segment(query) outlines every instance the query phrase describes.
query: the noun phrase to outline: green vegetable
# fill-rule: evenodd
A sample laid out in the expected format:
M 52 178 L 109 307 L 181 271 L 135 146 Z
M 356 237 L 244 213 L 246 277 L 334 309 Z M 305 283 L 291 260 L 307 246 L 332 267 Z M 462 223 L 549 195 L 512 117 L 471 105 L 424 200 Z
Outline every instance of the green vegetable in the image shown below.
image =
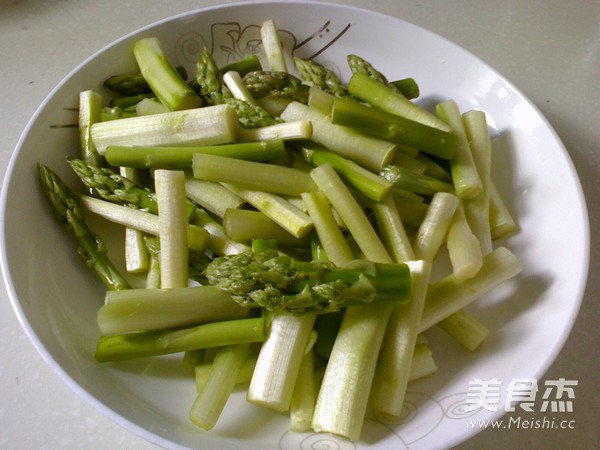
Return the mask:
M 196 65 L 196 81 L 199 87 L 199 91 L 200 95 L 206 104 L 213 105 L 221 104 L 225 103 L 225 99 L 232 97 L 231 93 L 222 80 L 222 73 L 221 73 L 208 49 L 205 46 L 200 53 Z
M 103 86 L 116 93 L 128 96 L 144 95 L 150 93 L 151 89 L 143 74 L 139 72 L 132 73 L 120 74 L 111 76 L 104 81 Z M 176 66 L 175 70 L 183 80 L 187 79 L 187 72 L 183 66 Z
M 432 284 L 429 288 L 420 326 L 419 332 L 425 331 L 466 306 L 502 283 L 518 275 L 522 270 L 522 265 L 514 254 L 504 247 L 498 247 L 483 257 L 483 264 L 479 272 L 473 277 L 463 280 L 459 279 L 453 274 L 448 275 Z
M 133 52 L 140 69 L 141 74 L 157 97 L 169 110 L 174 111 L 196 108 L 202 106 L 202 101 L 198 95 L 187 85 L 180 75 L 169 62 L 166 56 L 163 52 L 158 39 L 153 37 L 140 39 L 133 44 Z
M 100 115 L 103 105 L 103 100 L 100 94 L 91 90 L 80 92 L 79 101 L 79 113 L 78 122 L 80 141 L 80 154 L 81 158 L 97 165 L 103 165 L 103 159 L 96 149 L 91 137 L 90 129 L 93 124 L 101 120 Z
M 305 351 L 312 331 L 316 316 L 315 314 L 308 314 L 300 315 L 284 311 L 277 311 L 272 314 L 268 335 L 260 350 L 253 375 L 248 389 L 247 398 L 249 402 L 260 405 L 279 411 L 287 411 L 290 407 L 295 386 L 297 382 Z
M 264 21 L 260 29 L 263 48 L 270 70 L 275 71 L 287 72 L 287 64 L 281 41 L 277 27 L 275 23 L 272 19 Z
M 316 187 L 309 174 L 299 169 L 272 164 L 244 160 L 212 154 L 198 154 L 193 155 L 192 168 L 195 178 L 226 183 L 234 183 L 244 188 L 286 195 L 297 196 L 304 192 L 314 191 Z
M 375 137 L 393 142 L 400 145 L 416 148 L 421 151 L 445 159 L 449 159 L 455 154 L 458 138 L 453 134 L 428 125 L 367 106 L 357 101 L 343 98 L 336 98 L 333 103 L 331 118 L 332 123 L 353 128 Z
M 233 143 L 220 145 L 180 146 L 107 146 L 105 153 L 106 161 L 112 165 L 138 168 L 156 169 L 160 168 L 177 170 L 191 168 L 193 157 L 196 153 L 211 154 L 252 161 L 266 161 L 281 158 L 287 155 L 283 141 L 278 139 L 241 143 Z
M 215 145 L 235 142 L 240 127 L 235 110 L 226 104 L 207 107 L 142 116 L 130 117 L 95 123 L 91 126 L 91 137 L 99 153 L 103 155 L 108 146 L 157 146 L 194 145 Z
M 136 229 L 155 236 L 159 236 L 159 219 L 157 215 L 147 212 L 88 196 L 80 196 L 79 200 L 84 208 L 112 222 Z M 191 224 L 187 224 L 187 230 L 188 246 L 193 249 L 201 251 L 206 249 L 209 244 L 209 235 L 207 231 L 201 227 Z
M 248 315 L 248 310 L 232 300 L 230 296 L 213 286 L 192 286 L 194 287 L 148 289 L 144 288 L 115 291 L 107 291 L 105 301 L 98 311 L 97 320 L 100 331 L 104 334 L 111 334 L 133 332 L 144 330 L 157 330 L 227 320 L 239 319 Z
M 108 335 L 100 336 L 96 348 L 95 357 L 98 362 L 116 361 L 177 353 L 191 350 L 218 347 L 228 345 L 261 342 L 266 338 L 265 318 L 244 318 L 197 325 L 191 327 Z
M 221 414 L 230 395 L 234 390 L 238 378 L 243 369 L 250 352 L 250 345 L 245 343 L 243 344 L 231 345 L 220 347 L 217 351 L 210 373 L 206 381 L 206 385 L 200 390 L 193 404 L 189 414 L 190 421 L 195 424 L 206 430 L 212 429 L 217 422 Z
M 310 244 L 308 235 L 300 239 L 295 237 L 261 212 L 249 209 L 232 208 L 225 210 L 222 223 L 225 234 L 232 240 L 240 242 L 250 242 L 254 239 L 271 239 L 276 241 L 281 247 L 290 248 L 308 248 Z
M 235 110 L 239 121 L 241 125 L 244 129 L 252 129 L 265 127 L 282 122 L 275 118 L 264 108 L 254 103 L 239 99 L 233 98 L 224 100 L 226 101 L 224 102 Z
M 287 98 L 305 103 L 308 101 L 308 97 L 309 87 L 303 84 L 301 80 L 287 72 L 261 71 L 248 72 L 243 77 L 243 82 L 256 100 L 269 96 L 277 96 Z
M 222 67 L 220 72 L 225 73 L 229 71 L 236 71 L 243 77 L 248 73 L 262 70 L 262 66 L 260 60 L 256 54 L 252 53 L 253 54 L 247 54 L 238 60 L 235 61 Z
M 462 199 L 473 199 L 482 191 L 482 183 L 477 170 L 471 151 L 461 115 L 457 105 L 453 100 L 447 100 L 437 105 L 436 110 L 438 114 L 444 121 L 448 123 L 454 133 L 458 138 L 458 143 L 455 154 L 450 161 L 450 166 L 453 182 L 457 195 Z
M 422 174 L 417 173 L 399 166 L 393 165 L 386 165 L 379 173 L 382 178 L 393 184 L 397 188 L 409 191 L 418 194 L 431 196 L 438 192 L 454 192 L 454 186 L 450 183 Z
M 432 113 L 426 110 L 417 104 L 412 102 L 402 95 L 383 83 L 372 78 L 368 75 L 363 73 L 354 73 L 348 83 L 348 90 L 352 95 L 369 104 L 383 111 L 403 117 L 447 132 L 451 131 L 451 128 L 442 120 Z
M 387 197 L 393 186 L 391 182 L 380 176 L 364 168 L 353 161 L 333 152 L 327 150 L 317 145 L 301 142 L 299 146 L 291 145 L 294 147 L 300 147 L 300 152 L 307 162 L 317 166 L 328 164 L 333 168 L 348 185 L 375 201 L 381 201 Z
M 77 158 L 69 158 L 68 161 L 71 167 L 83 183 L 89 190 L 92 195 L 117 204 L 124 205 L 150 212 L 154 214 L 158 214 L 158 209 L 155 192 L 114 171 L 107 167 L 100 167 Z M 187 214 L 188 220 L 192 218 L 197 208 L 191 203 L 187 203 Z
M 383 414 L 397 417 L 401 415 L 406 391 L 411 371 L 412 360 L 417 340 L 418 328 L 420 323 L 430 277 L 431 263 L 424 261 L 410 261 L 409 264 L 413 281 L 413 287 L 410 301 L 403 305 L 397 305 L 392 312 L 386 331 L 380 354 L 377 368 L 375 373 L 371 395 L 371 404 L 375 415 Z
M 291 234 L 297 238 L 301 238 L 307 235 L 313 226 L 312 221 L 309 216 L 285 198 L 279 195 L 258 190 L 247 189 L 239 185 L 228 183 L 223 183 L 223 185 L 267 216 Z
M 188 197 L 196 204 L 200 206 L 216 216 L 222 219 L 227 209 L 235 209 L 243 207 L 245 201 L 225 187 L 219 183 L 210 181 L 195 179 L 191 173 L 186 176 L 186 190 Z
M 87 224 L 80 206 L 79 199 L 67 185 L 53 171 L 39 162 L 37 168 L 39 181 L 41 182 L 42 190 L 52 205 L 55 215 L 68 232 L 74 236 L 78 244 L 78 252 L 85 262 L 98 276 L 109 290 L 120 290 L 130 288 L 129 282 L 123 277 L 108 256 L 104 242 Z
M 307 83 L 312 86 L 315 86 L 337 97 L 344 97 L 349 95 L 346 87 L 332 70 L 328 69 L 317 61 L 304 59 L 298 57 L 294 57 L 294 61 L 301 78 Z
M 366 169 L 376 172 L 380 170 L 394 159 L 397 151 L 397 145 L 381 139 L 366 135 L 348 127 L 332 124 L 325 115 L 310 107 L 298 102 L 291 102 L 282 113 L 281 118 L 287 122 L 302 120 L 310 120 L 312 124 L 312 135 L 307 137 L 325 148 L 361 165 Z
M 188 221 L 186 215 L 185 175 L 183 171 L 178 171 L 159 169 L 154 172 L 156 196 L 159 213 L 159 237 L 161 245 L 160 258 L 160 288 L 185 288 L 188 284 L 188 266 L 189 262 L 188 247 Z
M 323 261 L 301 262 L 277 251 L 273 250 L 260 253 L 250 252 L 216 258 L 207 266 L 206 275 L 208 282 L 229 294 L 243 306 L 252 307 L 261 306 L 269 310 L 280 311 L 291 311 L 299 313 L 335 311 L 347 305 L 380 302 L 391 302 L 406 301 L 410 286 L 410 272 L 405 264 L 380 264 L 367 261 L 356 261 L 341 267 Z

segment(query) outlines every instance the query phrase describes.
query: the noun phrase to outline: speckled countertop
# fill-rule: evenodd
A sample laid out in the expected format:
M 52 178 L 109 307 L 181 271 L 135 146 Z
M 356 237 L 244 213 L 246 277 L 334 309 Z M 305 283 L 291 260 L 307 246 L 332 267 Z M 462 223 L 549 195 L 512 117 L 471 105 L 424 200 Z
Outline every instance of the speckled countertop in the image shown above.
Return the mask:
M 579 380 L 571 417 L 576 426 L 568 430 L 524 429 L 497 430 L 487 429 L 459 447 L 465 449 L 543 448 L 600 448 L 600 435 L 596 424 L 600 402 L 600 345 L 599 280 L 600 262 L 595 232 L 600 216 L 597 200 L 600 196 L 600 128 L 597 123 L 600 98 L 600 2 L 591 0 L 505 0 L 346 0 L 332 2 L 363 7 L 402 18 L 448 38 L 490 64 L 522 90 L 548 119 L 564 143 L 580 176 L 588 203 L 592 235 L 591 270 L 582 309 L 570 338 L 545 377 Z M 118 1 L 30 0 L 0 0 L 0 137 L 0 173 L 2 177 L 22 130 L 38 106 L 57 83 L 85 58 L 124 34 L 168 16 L 205 6 L 232 3 L 225 0 Z M 110 421 L 72 392 L 42 360 L 24 333 L 11 307 L 6 291 L 2 286 L 0 295 L 0 449 L 150 449 L 155 447 Z

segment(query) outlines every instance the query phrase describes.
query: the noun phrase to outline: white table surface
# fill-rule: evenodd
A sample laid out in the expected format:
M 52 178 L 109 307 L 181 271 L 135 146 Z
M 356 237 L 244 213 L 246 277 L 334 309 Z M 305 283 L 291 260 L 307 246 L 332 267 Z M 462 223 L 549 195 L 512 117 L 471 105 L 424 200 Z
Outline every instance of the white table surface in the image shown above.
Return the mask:
M 596 0 L 499 0 L 345 0 L 334 2 L 364 7 L 396 16 L 435 32 L 457 43 L 490 64 L 522 90 L 539 108 L 559 134 L 576 166 L 588 201 L 592 234 L 591 269 L 586 295 L 575 327 L 563 350 L 546 375 L 546 379 L 578 379 L 574 409 L 569 418 L 576 421 L 573 430 L 523 429 L 498 430 L 488 429 L 458 447 L 464 449 L 545 448 L 600 449 L 600 435 L 596 422 L 600 405 L 599 385 L 600 361 L 599 254 L 594 233 L 600 218 L 600 210 L 596 202 L 600 195 L 600 127 L 598 122 L 600 98 L 600 2 Z M 168 16 L 205 6 L 232 3 L 225 0 L 111 1 L 37 0 L 0 0 L 0 173 L 2 177 L 20 135 L 30 117 L 52 88 L 82 60 L 124 34 Z M 11 307 L 6 291 L 2 286 L 0 295 L 0 449 L 152 449 L 156 447 L 116 425 L 74 394 L 42 360 L 24 333 Z

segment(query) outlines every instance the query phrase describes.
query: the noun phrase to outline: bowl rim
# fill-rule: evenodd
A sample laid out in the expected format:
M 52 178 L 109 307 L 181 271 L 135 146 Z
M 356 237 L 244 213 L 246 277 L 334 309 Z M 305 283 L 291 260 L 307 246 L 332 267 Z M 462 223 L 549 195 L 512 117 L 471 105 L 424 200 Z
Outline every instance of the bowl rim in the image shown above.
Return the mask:
M 456 47 L 463 49 L 452 41 L 437 33 L 398 17 L 352 5 L 334 3 L 320 0 L 258 0 L 260 1 L 246 0 L 225 4 L 195 8 L 159 19 L 127 33 L 96 50 L 73 68 L 56 84 L 37 107 L 21 133 L 9 159 L 0 193 L 0 242 L 6 242 L 6 218 L 8 197 L 7 192 L 13 178 L 15 166 L 27 137 L 43 110 L 44 111 L 55 95 L 83 67 L 109 49 L 134 36 L 166 23 L 190 16 L 217 10 L 224 10 L 250 6 L 263 7 L 270 5 L 292 4 L 303 5 L 322 5 L 332 8 L 338 8 L 396 20 L 425 31 Z M 32 327 L 20 302 L 12 280 L 11 271 L 5 246 L 0 244 L 0 266 L 5 287 L 13 310 L 23 330 L 42 359 L 61 380 L 82 399 L 113 422 L 151 443 L 170 448 L 186 448 L 146 429 L 116 412 L 90 393 L 60 366 L 51 355 Z M 577 304 L 572 310 L 572 314 L 564 321 L 565 325 L 556 345 L 553 350 L 538 368 L 536 375 L 540 378 L 554 363 L 572 331 L 580 311 L 585 295 L 589 275 L 591 250 L 590 241 L 590 219 L 584 190 L 573 162 L 559 135 L 539 109 L 520 89 L 475 54 L 468 52 L 470 56 L 491 70 L 508 83 L 517 95 L 525 101 L 543 121 L 564 154 L 567 167 L 572 175 L 579 203 L 584 220 L 582 226 L 584 233 L 581 237 L 585 252 L 581 255 L 582 271 L 579 275 L 575 300 Z M 468 430 L 470 432 L 455 436 L 450 445 L 456 445 L 478 434 L 481 430 Z M 498 419 L 506 412 L 500 412 Z

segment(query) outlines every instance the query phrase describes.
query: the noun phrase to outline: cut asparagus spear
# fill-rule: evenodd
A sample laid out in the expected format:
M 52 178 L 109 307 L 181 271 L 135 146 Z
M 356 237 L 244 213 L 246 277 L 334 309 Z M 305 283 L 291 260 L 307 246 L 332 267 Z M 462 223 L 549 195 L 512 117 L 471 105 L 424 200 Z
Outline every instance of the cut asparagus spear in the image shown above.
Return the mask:
M 99 153 L 103 155 L 109 145 L 119 146 L 198 145 L 213 145 L 231 143 L 235 141 L 240 127 L 235 110 L 227 105 L 217 105 L 208 107 L 143 116 L 125 118 L 95 123 L 91 127 L 91 134 L 92 140 Z
M 102 239 L 89 228 L 79 204 L 79 199 L 63 181 L 56 174 L 43 164 L 38 163 L 37 167 L 39 179 L 44 193 L 50 201 L 57 217 L 68 232 L 74 235 L 77 241 L 79 254 L 85 260 L 88 267 L 92 268 L 109 290 L 118 290 L 131 288 L 128 281 L 120 273 L 107 254 L 105 245 Z

